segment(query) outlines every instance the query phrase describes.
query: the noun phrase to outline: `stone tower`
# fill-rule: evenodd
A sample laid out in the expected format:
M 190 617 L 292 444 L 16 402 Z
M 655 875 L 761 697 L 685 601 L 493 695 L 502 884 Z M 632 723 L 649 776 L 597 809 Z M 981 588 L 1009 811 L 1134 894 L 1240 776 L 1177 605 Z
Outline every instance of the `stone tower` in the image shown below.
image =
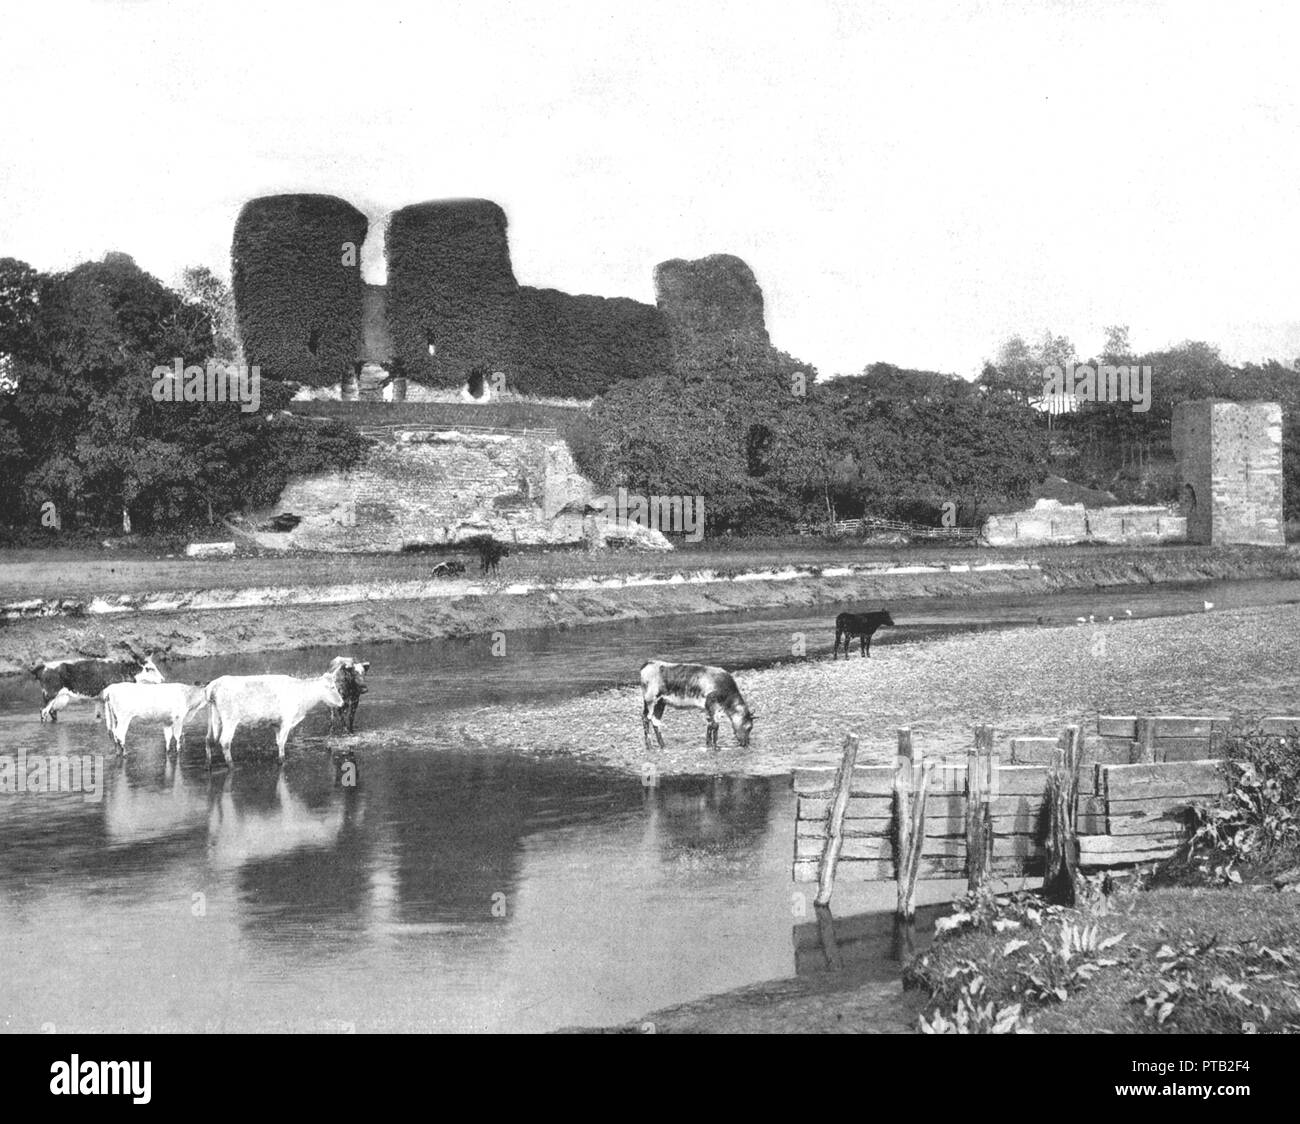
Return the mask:
M 1175 404 L 1171 436 L 1179 465 L 1187 514 L 1187 539 L 1191 543 L 1283 545 L 1282 407 L 1277 403 L 1199 400 Z

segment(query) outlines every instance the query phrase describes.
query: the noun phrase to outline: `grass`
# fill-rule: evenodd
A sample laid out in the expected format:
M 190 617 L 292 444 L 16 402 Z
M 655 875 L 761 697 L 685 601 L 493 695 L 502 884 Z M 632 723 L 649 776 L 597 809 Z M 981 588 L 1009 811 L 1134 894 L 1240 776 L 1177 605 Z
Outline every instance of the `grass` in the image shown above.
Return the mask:
M 995 1015 L 1019 1004 L 1020 1028 L 1042 1033 L 1300 1033 L 1300 896 L 1261 887 L 1128 889 L 1111 896 L 1103 914 L 1096 906 L 1048 910 L 1011 901 L 1000 910 L 1002 923 L 943 936 L 908 968 L 907 983 L 919 992 L 922 1015 L 953 1010 L 976 980 L 978 999 L 993 1006 Z M 1060 956 L 1062 931 L 1082 932 L 1095 926 L 1097 946 L 1118 937 L 1106 948 Z M 1046 991 L 1039 985 L 1055 983 L 1062 992 Z M 1037 922 L 1024 914 L 1038 912 Z
M 58 546 L 14 545 L 0 551 L 0 596 L 10 599 L 37 597 L 69 598 L 146 590 L 173 590 L 267 586 L 315 586 L 354 582 L 404 581 L 422 579 L 435 562 L 453 557 L 467 562 L 467 578 L 477 576 L 477 554 L 471 549 L 452 546 L 420 554 L 354 554 L 242 550 L 238 557 L 219 559 L 188 559 L 183 556 L 185 543 L 231 537 L 219 526 L 189 537 L 154 536 L 125 539 L 89 535 L 74 539 L 62 534 Z M 499 564 L 502 582 L 549 582 L 586 578 L 613 578 L 641 574 L 670 575 L 711 569 L 723 577 L 802 565 L 815 573 L 826 566 L 975 564 L 1035 560 L 1063 566 L 1109 554 L 1119 563 L 1153 557 L 1151 548 L 1060 547 L 1023 551 L 929 545 L 871 547 L 857 539 L 790 536 L 755 539 L 737 536 L 683 543 L 673 552 L 651 553 L 618 549 L 592 554 L 579 545 L 535 547 L 510 544 L 510 555 Z M 1189 565 L 1222 554 L 1222 548 L 1187 548 Z M 1182 557 L 1175 548 L 1157 548 L 1160 555 L 1177 563 Z

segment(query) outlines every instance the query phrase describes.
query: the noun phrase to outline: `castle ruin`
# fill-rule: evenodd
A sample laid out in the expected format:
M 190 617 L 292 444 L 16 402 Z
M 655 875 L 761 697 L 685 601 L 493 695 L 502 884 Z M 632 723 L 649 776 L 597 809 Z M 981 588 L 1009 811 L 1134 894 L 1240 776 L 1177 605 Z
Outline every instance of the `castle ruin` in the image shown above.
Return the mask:
M 1282 410 L 1279 403 L 1196 400 L 1174 405 L 1172 438 L 1182 481 L 1189 543 L 1284 545 L 1282 442 Z
M 761 290 L 747 264 L 730 254 L 664 262 L 654 269 L 656 304 L 521 286 L 513 273 L 504 209 L 484 199 L 439 200 L 403 207 L 389 215 L 385 235 L 387 285 L 364 283 L 357 254 L 370 226 L 366 217 L 344 200 L 325 195 L 279 195 L 251 199 L 239 213 L 232 246 L 232 278 L 240 332 L 246 355 L 268 376 L 321 389 L 391 380 L 398 385 L 460 391 L 489 376 L 520 395 L 586 400 L 600 395 L 621 379 L 661 376 L 674 370 L 685 349 L 725 340 L 769 348 Z

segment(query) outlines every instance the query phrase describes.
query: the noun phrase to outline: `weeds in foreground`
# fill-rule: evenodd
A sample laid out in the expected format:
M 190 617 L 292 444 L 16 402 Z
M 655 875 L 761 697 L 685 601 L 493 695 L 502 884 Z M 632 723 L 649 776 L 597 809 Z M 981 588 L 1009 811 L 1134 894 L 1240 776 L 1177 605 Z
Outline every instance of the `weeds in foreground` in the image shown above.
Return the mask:
M 903 986 L 929 992 L 918 1026 L 923 1033 L 1033 1033 L 1044 1016 L 1053 1030 L 1107 1029 L 1161 1033 L 1300 1033 L 1300 952 L 1292 937 L 1292 916 L 1282 897 L 1268 894 L 1265 887 L 1229 891 L 1169 890 L 1141 893 L 1136 879 L 1115 911 L 1125 917 L 1125 932 L 1108 932 L 1095 911 L 1047 906 L 1030 894 L 967 895 L 939 928 L 935 945 L 906 968 Z M 1249 923 L 1266 936 L 1242 938 L 1239 920 L 1235 939 L 1224 940 L 1195 928 L 1171 928 L 1163 918 L 1183 916 L 1192 901 L 1206 901 L 1201 924 L 1231 931 L 1246 903 L 1233 905 L 1226 892 L 1255 900 L 1263 907 L 1265 897 L 1279 904 L 1261 910 L 1251 906 L 1243 914 L 1270 918 L 1266 926 Z M 1143 906 L 1160 895 L 1172 895 L 1176 905 Z
M 1031 1033 L 1033 1024 L 1029 1012 L 1048 1003 L 1061 1002 L 1083 989 L 1097 972 L 1120 961 L 1101 955 L 1124 939 L 1125 933 L 1103 937 L 1097 924 L 1082 925 L 1066 920 L 1069 909 L 1043 902 L 1039 896 L 1028 891 L 999 896 L 984 890 L 969 893 L 956 903 L 953 914 L 935 923 L 938 941 L 969 930 L 989 935 L 1019 931 L 1036 936 L 1015 936 L 994 952 L 1002 981 L 1001 993 L 1014 1001 L 1001 1003 L 989 995 L 985 973 L 973 960 L 961 960 L 941 974 L 934 969 L 929 952 L 916 959 L 904 973 L 904 986 L 928 988 L 931 1000 L 928 1014 L 919 1016 L 922 1033 Z
M 1228 740 L 1228 758 L 1223 765 L 1229 791 L 1214 802 L 1199 802 L 1191 806 L 1192 835 L 1184 851 L 1171 866 L 1169 878 L 1188 877 L 1213 884 L 1243 881 L 1243 870 L 1249 876 L 1300 864 L 1300 754 L 1297 750 L 1297 738 L 1248 732 Z
M 1215 940 L 1188 938 L 1175 945 L 1163 944 L 1154 953 L 1159 977 L 1132 998 L 1131 1002 L 1143 1004 L 1143 1014 L 1159 1028 L 1194 1029 L 1201 1032 L 1257 1033 L 1262 1029 L 1285 1033 L 1300 1033 L 1300 981 L 1284 977 L 1300 968 L 1300 953 L 1292 946 L 1273 948 L 1252 941 L 1218 946 Z M 1275 983 L 1287 990 L 1281 994 L 1290 1000 L 1289 1011 L 1279 1012 L 1266 996 L 1264 986 Z

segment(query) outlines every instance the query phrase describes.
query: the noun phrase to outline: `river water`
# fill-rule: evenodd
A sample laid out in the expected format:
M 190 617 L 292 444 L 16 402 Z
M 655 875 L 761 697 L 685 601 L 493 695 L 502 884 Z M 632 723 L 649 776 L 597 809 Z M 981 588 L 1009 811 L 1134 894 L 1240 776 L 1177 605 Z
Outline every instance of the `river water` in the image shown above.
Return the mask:
M 753 668 L 789 655 L 791 635 L 806 634 L 810 655 L 830 649 L 836 605 L 803 618 L 786 610 L 379 646 L 360 653 L 373 664 L 354 739 L 329 737 L 318 714 L 295 734 L 283 769 L 254 744 L 237 741 L 235 769 L 205 769 L 201 721 L 192 727 L 179 765 L 165 761 L 156 729 L 133 731 L 128 758 L 116 760 L 89 704 L 71 706 L 56 725 L 38 724 L 39 694 L 30 679 L 0 679 L 0 755 L 104 755 L 82 792 L 0 794 L 0 1026 L 10 1030 L 500 1030 L 529 1031 L 624 1022 L 659 1007 L 795 973 L 795 930 L 812 919 L 804 891 L 790 882 L 794 808 L 788 777 L 663 777 L 647 788 L 638 777 L 561 757 L 513 756 L 474 741 L 457 726 L 457 713 L 630 684 L 647 654 Z M 889 604 L 899 627 L 879 633 L 874 644 L 917 644 L 948 631 L 1072 623 L 1078 616 L 1150 616 L 1300 601 L 1300 581 L 1163 586 L 1019 598 L 930 599 Z M 171 679 L 203 680 L 222 673 L 313 672 L 334 652 L 312 651 L 178 663 L 164 669 Z M 837 887 L 837 913 L 883 912 L 891 908 L 892 884 Z M 923 900 L 944 897 L 951 885 L 925 882 Z M 502 638 L 519 660 L 493 655 Z

